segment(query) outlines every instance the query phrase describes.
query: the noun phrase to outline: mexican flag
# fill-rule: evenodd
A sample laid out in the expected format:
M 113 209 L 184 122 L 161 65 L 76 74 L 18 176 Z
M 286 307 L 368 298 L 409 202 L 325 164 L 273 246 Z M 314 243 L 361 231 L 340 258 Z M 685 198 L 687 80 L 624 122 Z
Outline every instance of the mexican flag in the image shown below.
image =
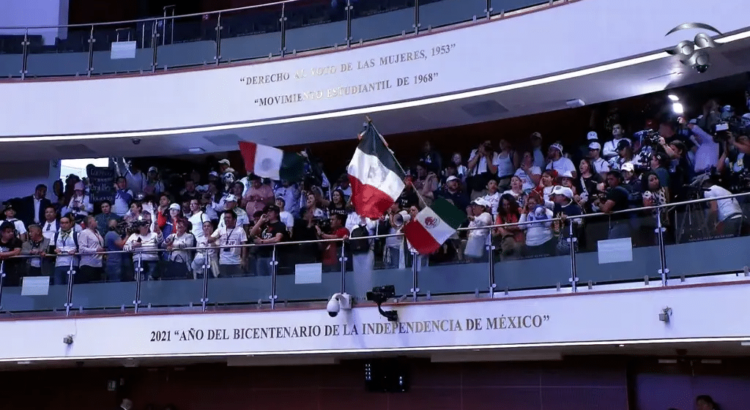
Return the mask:
M 352 190 L 351 200 L 358 215 L 374 219 L 380 218 L 400 195 L 405 186 L 403 181 L 404 175 L 392 153 L 385 144 L 381 136 L 371 124 L 367 123 L 363 132 L 359 134 L 360 142 L 347 169 L 348 176 Z
M 301 180 L 304 175 L 304 167 L 306 159 L 304 156 L 298 153 L 289 153 L 273 147 L 257 144 L 250 142 L 239 142 L 239 147 L 245 166 L 247 172 L 252 173 L 260 177 L 275 180 L 288 180 L 294 182 Z
M 466 218 L 465 214 L 445 199 L 439 198 L 433 202 L 432 207 L 427 207 L 418 213 L 416 220 L 406 224 L 403 229 L 403 233 L 411 245 L 418 253 L 423 255 L 433 253 L 440 248 L 442 244 L 454 234 Z

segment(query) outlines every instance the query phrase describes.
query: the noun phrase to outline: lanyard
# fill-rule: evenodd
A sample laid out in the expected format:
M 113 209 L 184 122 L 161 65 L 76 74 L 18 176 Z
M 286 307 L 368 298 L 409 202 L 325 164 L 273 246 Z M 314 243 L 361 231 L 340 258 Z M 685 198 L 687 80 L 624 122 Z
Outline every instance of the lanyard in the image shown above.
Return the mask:
M 232 234 L 236 228 L 237 227 L 233 228 L 232 229 L 227 235 L 227 237 L 225 241 L 225 245 L 229 245 L 229 242 Z

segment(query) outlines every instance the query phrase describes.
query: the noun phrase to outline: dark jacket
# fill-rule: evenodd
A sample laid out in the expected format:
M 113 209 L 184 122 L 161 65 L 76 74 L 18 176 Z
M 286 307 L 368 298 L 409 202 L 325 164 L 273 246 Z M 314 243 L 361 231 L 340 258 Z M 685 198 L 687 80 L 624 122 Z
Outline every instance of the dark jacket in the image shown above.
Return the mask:
M 18 205 L 17 215 L 16 217 L 24 223 L 27 227 L 32 224 L 34 224 L 34 199 L 33 195 L 31 195 L 21 199 Z M 45 220 L 44 215 L 44 211 L 46 207 L 51 205 L 51 200 L 45 198 L 40 201 L 40 203 L 38 219 L 40 222 Z

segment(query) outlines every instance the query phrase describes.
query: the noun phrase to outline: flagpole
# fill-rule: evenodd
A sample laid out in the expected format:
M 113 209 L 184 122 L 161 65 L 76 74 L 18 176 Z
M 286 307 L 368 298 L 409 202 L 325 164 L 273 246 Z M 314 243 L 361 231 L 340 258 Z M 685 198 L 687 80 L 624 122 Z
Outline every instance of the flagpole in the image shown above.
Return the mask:
M 390 149 L 386 141 L 382 135 L 377 129 L 374 125 L 370 117 L 365 115 L 366 120 L 369 126 L 373 128 L 373 129 L 380 138 L 386 147 L 397 165 L 406 177 L 407 173 L 401 165 L 398 160 L 395 156 L 394 152 Z M 426 207 L 428 206 L 426 202 L 418 190 L 413 185 L 413 180 L 412 182 L 412 186 L 420 202 Z

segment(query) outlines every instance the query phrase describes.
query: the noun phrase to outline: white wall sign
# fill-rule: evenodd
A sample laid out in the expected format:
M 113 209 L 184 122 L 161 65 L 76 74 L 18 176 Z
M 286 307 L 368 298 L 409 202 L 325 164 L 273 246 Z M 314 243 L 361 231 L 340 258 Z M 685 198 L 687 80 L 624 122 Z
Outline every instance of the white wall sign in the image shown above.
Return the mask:
M 0 84 L 0 121 L 3 125 L 2 136 L 51 135 L 156 130 L 255 121 L 372 106 L 512 83 L 670 48 L 682 40 L 692 39 L 696 31 L 686 30 L 667 36 L 669 29 L 686 22 L 705 22 L 726 33 L 749 26 L 750 2 L 743 0 L 723 0 L 720 7 L 702 0 L 586 0 L 519 16 L 441 33 L 348 50 L 243 66 L 158 75 L 71 81 L 19 82 Z M 168 109 L 169 115 L 147 115 L 154 105 Z M 69 103 L 71 96 L 86 104 L 86 110 Z M 38 121 L 38 113 L 44 113 L 44 121 Z
M 395 306 L 401 320 L 397 323 L 387 322 L 374 307 L 356 308 L 331 319 L 325 310 L 253 311 L 245 313 L 220 313 L 149 315 L 121 317 L 42 320 L 0 321 L 0 332 L 8 337 L 0 338 L 0 361 L 154 356 L 307 354 L 340 352 L 437 349 L 441 350 L 561 344 L 620 343 L 667 340 L 687 341 L 691 339 L 750 338 L 750 316 L 726 314 L 750 310 L 750 282 L 732 284 L 592 294 L 566 295 L 527 299 L 407 305 Z M 659 321 L 658 315 L 667 306 L 673 311 L 670 324 Z M 73 344 L 62 343 L 66 336 L 72 336 Z

